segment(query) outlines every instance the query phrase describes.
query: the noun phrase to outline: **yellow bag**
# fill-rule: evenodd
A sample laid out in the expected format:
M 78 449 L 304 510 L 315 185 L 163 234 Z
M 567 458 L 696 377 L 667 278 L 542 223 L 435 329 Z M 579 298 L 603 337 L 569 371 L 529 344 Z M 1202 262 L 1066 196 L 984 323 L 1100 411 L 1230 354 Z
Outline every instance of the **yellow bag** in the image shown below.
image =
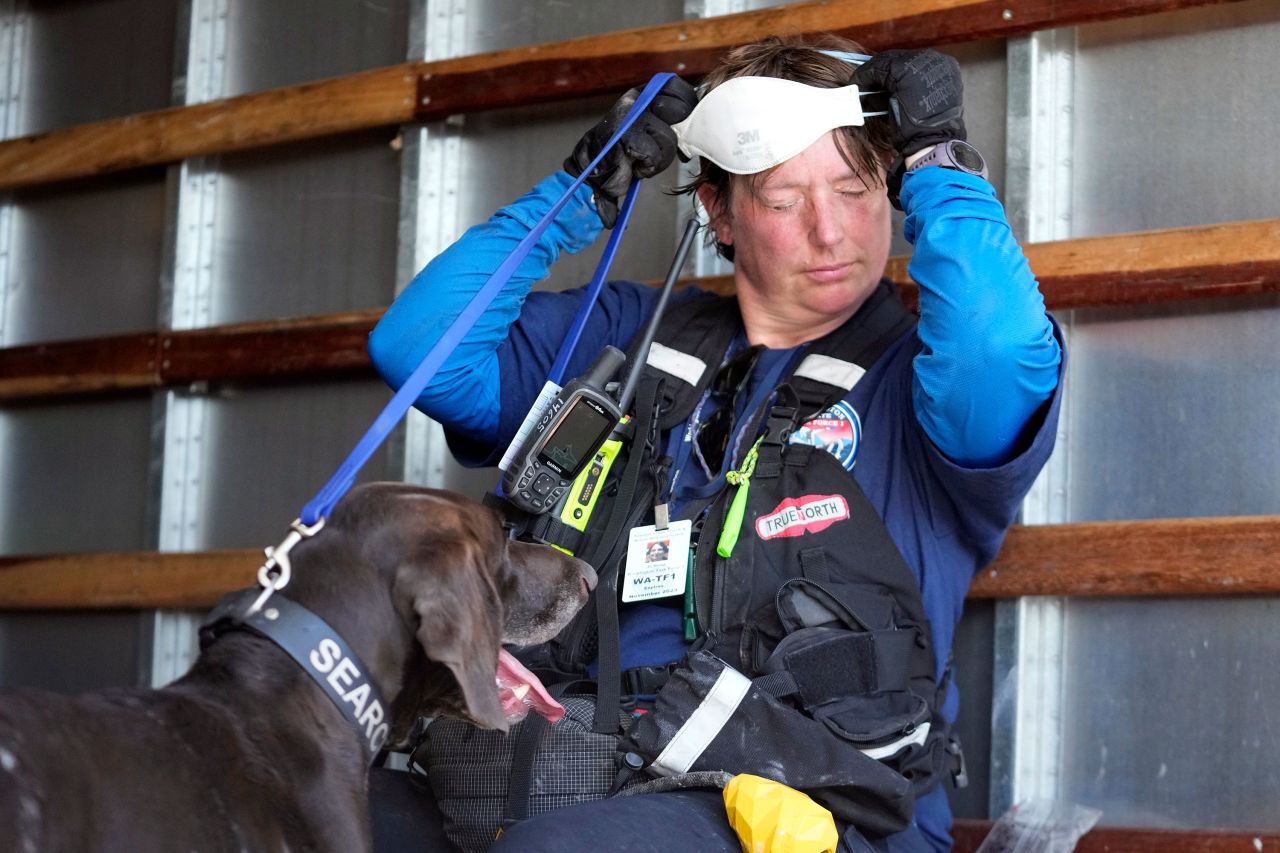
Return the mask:
M 724 790 L 724 799 L 729 821 L 739 838 L 745 853 L 833 853 L 838 841 L 838 833 L 831 812 L 816 803 L 806 794 L 775 781 L 748 774 L 739 774 L 732 778 Z

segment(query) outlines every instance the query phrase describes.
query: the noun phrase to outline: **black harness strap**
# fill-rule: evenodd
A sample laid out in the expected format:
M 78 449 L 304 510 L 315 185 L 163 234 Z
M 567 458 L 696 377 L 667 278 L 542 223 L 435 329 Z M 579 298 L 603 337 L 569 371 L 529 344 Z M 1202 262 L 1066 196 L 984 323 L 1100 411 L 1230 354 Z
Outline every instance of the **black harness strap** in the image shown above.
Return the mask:
M 653 365 L 654 358 L 652 354 L 645 370 L 648 375 L 666 378 L 658 402 L 659 417 L 656 430 L 663 432 L 683 423 L 716 375 L 720 360 L 742 327 L 735 298 L 721 297 L 692 302 L 681 314 L 688 319 L 676 327 L 672 323 L 676 315 L 668 314 L 655 340 L 664 347 L 678 338 L 698 342 L 689 352 L 677 350 L 682 355 L 694 357 L 703 362 L 703 369 L 695 382 L 689 383 L 686 377 L 668 373 Z M 637 335 L 628 348 L 628 359 L 635 360 L 641 336 Z
M 532 792 L 533 768 L 538 749 L 552 725 L 541 714 L 529 713 L 525 718 L 515 742 L 510 776 L 504 825 L 521 821 L 530 816 L 530 797 Z M 573 687 L 590 688 L 590 681 L 566 681 L 548 688 L 548 692 L 559 702 Z
M 532 541 L 558 546 L 574 554 L 580 553 L 587 540 L 586 534 L 564 523 L 551 511 L 532 518 L 526 528 L 526 534 Z
M 855 364 L 864 369 L 869 369 L 890 346 L 915 324 L 915 317 L 904 307 L 893 284 L 884 279 L 851 320 L 810 346 L 807 354 L 820 355 L 839 354 L 840 359 Z M 849 388 L 801 375 L 793 375 L 787 382 L 796 394 L 801 420 L 817 414 L 848 393 Z
M 620 561 L 618 551 L 625 553 L 627 539 L 625 532 L 628 523 L 643 506 L 635 507 L 639 483 L 645 460 L 650 454 L 651 437 L 656 436 L 656 402 L 664 380 L 645 379 L 638 389 L 635 410 L 637 414 L 636 442 L 623 473 L 615 505 L 602 541 L 611 545 L 605 562 L 594 564 L 604 569 L 598 580 L 596 592 L 596 609 L 598 650 L 597 702 L 592 730 L 601 733 L 616 733 L 618 729 L 618 712 L 621 702 L 621 676 L 617 586 L 617 578 Z
M 515 740 L 507 797 L 506 815 L 503 826 L 523 820 L 529 816 L 529 802 L 532 788 L 533 766 L 536 753 L 551 725 L 541 714 L 530 713 L 525 719 L 519 734 Z M 548 691 L 555 695 L 559 692 L 553 688 Z

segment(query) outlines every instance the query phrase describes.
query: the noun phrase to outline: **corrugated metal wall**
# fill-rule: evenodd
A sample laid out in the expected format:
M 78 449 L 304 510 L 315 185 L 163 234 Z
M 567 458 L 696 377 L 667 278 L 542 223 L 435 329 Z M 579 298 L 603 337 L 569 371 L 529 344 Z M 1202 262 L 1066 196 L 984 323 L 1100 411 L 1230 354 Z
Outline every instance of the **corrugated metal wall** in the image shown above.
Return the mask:
M 218 157 L 7 195 L 0 207 L 0 342 L 4 345 L 370 308 L 386 304 L 419 266 L 462 231 L 554 169 L 611 97 L 548 107 L 503 110 L 417 126 Z M 957 643 L 965 708 L 961 721 L 976 784 L 955 799 L 961 815 L 982 816 L 1026 795 L 1054 795 L 1101 808 L 1108 823 L 1277 827 L 1280 677 L 1272 662 L 1280 651 L 1274 600 L 1082 601 L 1047 599 L 972 606 Z M 1267 0 L 1255 1 L 954 47 L 965 68 L 969 136 L 986 152 L 1020 237 L 1045 240 L 1278 215 L 1280 62 L 1280 8 Z M 197 387 L 113 400 L 0 406 L 0 551 L 14 553 L 241 547 L 276 542 L 300 505 L 323 483 L 386 399 L 386 389 L 370 380 L 269 387 Z M 420 58 L 441 58 L 768 5 L 670 0 L 646 4 L 435 0 L 312 3 L 299 0 L 100 0 L 48 3 L 0 2 L 0 72 L 7 84 L 0 125 L 8 138 L 176 104 L 193 103 Z M 1059 452 L 1027 506 L 1029 523 L 1280 512 L 1279 393 L 1271 335 L 1280 305 L 1271 298 L 1162 308 L 1090 310 L 1063 316 L 1072 358 Z M 0 614 L 0 685 L 34 684 L 68 690 L 173 677 L 190 658 L 194 613 Z M 416 416 L 365 470 L 365 477 L 404 477 L 478 494 L 492 483 L 492 472 L 464 472 L 448 461 L 437 428 Z M 648 186 L 615 270 L 634 279 L 660 278 L 689 205 Z M 579 284 L 593 268 L 598 249 L 558 266 L 551 288 Z M 704 256 L 698 270 L 721 268 Z
M 1044 762 L 1027 786 L 1105 809 L 1107 822 L 1133 825 L 1276 827 L 1280 744 L 1279 608 L 1275 600 L 1152 600 L 1068 601 L 1062 611 L 1058 759 Z M 1077 311 L 1068 321 L 1072 360 L 1064 441 L 1059 451 L 1067 470 L 1063 522 L 1280 513 L 1280 377 L 1275 370 L 1274 330 L 1280 319 L 1280 300 L 1265 298 L 1142 309 Z M 1252 2 L 1079 28 L 1074 37 L 1070 228 L 1073 237 L 1277 216 L 1280 211 L 1280 152 L 1266 142 L 1280 126 L 1279 6 L 1268 2 Z

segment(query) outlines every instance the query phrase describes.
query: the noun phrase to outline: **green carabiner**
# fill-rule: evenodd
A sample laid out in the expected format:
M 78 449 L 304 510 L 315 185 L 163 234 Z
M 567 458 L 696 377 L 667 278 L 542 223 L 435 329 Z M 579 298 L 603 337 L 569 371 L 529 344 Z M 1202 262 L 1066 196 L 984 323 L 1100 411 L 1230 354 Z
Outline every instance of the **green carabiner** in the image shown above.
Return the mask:
M 720 557 L 727 558 L 731 556 L 739 537 L 745 511 L 751 478 L 757 461 L 757 450 L 761 439 L 757 439 L 738 470 L 729 472 L 725 475 L 727 482 L 738 488 L 730 504 L 717 546 L 716 551 Z

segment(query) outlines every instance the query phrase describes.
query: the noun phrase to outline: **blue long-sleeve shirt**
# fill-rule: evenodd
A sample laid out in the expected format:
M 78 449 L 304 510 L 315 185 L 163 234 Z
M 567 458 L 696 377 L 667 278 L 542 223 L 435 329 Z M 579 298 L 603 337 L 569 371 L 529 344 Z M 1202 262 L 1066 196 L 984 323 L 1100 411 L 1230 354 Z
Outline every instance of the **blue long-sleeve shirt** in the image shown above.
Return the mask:
M 916 248 L 908 269 L 920 289 L 920 337 L 924 345 L 914 364 L 913 407 L 930 440 L 953 461 L 973 467 L 995 466 L 1015 454 L 1023 428 L 1056 387 L 1061 353 L 1034 279 L 989 183 L 974 176 L 943 168 L 927 168 L 905 175 L 901 195 L 907 214 L 903 231 Z M 417 407 L 468 439 L 470 462 L 488 461 L 478 449 L 500 447 L 509 441 L 554 359 L 582 292 L 538 293 L 522 318 L 527 295 L 564 251 L 577 252 L 589 245 L 602 230 L 587 188 L 580 188 L 477 324 L 417 401 Z M 369 339 L 372 361 L 391 385 L 398 388 L 507 255 L 572 181 L 566 173 L 557 172 L 471 230 L 424 268 L 389 309 Z M 604 291 L 585 340 L 625 344 L 648 315 L 657 293 L 647 286 L 621 283 Z M 579 374 L 596 352 L 583 347 L 567 375 Z

